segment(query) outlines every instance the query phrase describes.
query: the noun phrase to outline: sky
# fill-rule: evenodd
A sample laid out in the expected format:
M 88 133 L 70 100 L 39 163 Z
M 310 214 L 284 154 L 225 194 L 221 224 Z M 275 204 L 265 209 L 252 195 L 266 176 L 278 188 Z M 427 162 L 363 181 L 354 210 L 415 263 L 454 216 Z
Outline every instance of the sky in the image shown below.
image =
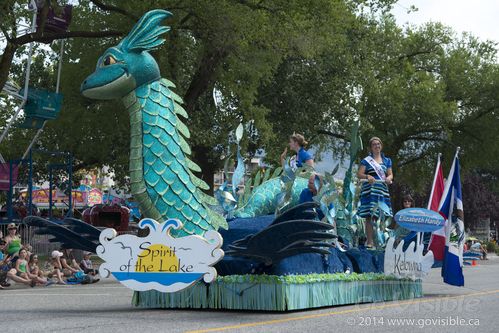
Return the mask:
M 400 0 L 394 6 L 392 12 L 396 19 L 398 24 L 402 25 L 408 22 L 412 24 L 418 25 L 429 21 L 440 22 L 451 27 L 458 33 L 469 32 L 483 40 L 491 40 L 499 43 L 499 31 L 497 23 L 499 16 L 499 0 Z M 407 14 L 407 10 L 413 5 L 420 10 Z

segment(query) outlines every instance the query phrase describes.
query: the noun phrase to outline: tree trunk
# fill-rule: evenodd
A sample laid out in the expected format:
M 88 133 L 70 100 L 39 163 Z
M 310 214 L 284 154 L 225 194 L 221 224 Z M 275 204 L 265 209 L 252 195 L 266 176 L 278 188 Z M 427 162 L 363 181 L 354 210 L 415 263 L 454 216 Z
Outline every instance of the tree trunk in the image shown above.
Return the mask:
M 184 97 L 184 101 L 186 109 L 189 113 L 194 111 L 197 106 L 197 102 L 199 98 L 216 79 L 216 71 L 223 60 L 228 54 L 226 50 L 215 49 L 207 52 L 200 61 L 199 66 L 193 77 Z
M 200 177 L 210 186 L 209 190 L 205 191 L 206 193 L 212 195 L 214 191 L 214 175 L 218 168 L 216 164 L 212 162 L 211 157 L 206 153 L 208 148 L 201 146 L 196 146 L 191 148 L 194 153 L 193 157 L 195 161 L 201 168 L 201 173 Z
M 8 41 L 7 40 L 7 44 L 1 58 L 0 63 L 0 90 L 1 92 L 6 83 L 7 82 L 9 73 L 15 52 L 17 49 L 17 45 L 14 44 Z

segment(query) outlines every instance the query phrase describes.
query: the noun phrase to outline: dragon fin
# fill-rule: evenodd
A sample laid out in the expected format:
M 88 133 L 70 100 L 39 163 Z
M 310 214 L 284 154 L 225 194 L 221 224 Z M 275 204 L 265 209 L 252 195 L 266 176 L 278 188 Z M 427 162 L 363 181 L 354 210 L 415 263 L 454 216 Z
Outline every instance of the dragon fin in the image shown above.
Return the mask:
M 173 15 L 170 12 L 157 9 L 158 10 L 152 10 L 143 15 L 141 19 L 137 22 L 128 35 L 120 42 L 119 47 L 125 51 L 139 51 L 137 52 L 154 50 L 164 43 L 165 39 L 159 37 L 169 31 L 169 27 L 160 25 L 160 21 Z
M 176 114 L 181 116 L 186 119 L 189 118 L 187 113 L 185 109 L 178 103 L 174 102 L 174 110 Z
M 191 153 L 191 149 L 189 145 L 186 141 L 183 136 L 179 136 L 179 141 L 180 147 L 182 150 L 186 155 L 190 155 Z M 177 128 L 178 130 L 178 127 Z
M 191 138 L 190 137 L 190 132 L 185 124 L 177 117 L 177 122 L 176 126 L 179 131 L 182 135 L 184 137 L 187 139 Z
M 197 193 L 200 199 L 204 204 L 211 205 L 217 205 L 218 203 L 218 202 L 214 197 L 210 196 L 205 193 L 201 191 L 198 191 Z
M 186 164 L 189 169 L 194 172 L 200 172 L 202 171 L 200 167 L 195 163 L 193 161 L 186 157 L 185 162 L 186 160 Z

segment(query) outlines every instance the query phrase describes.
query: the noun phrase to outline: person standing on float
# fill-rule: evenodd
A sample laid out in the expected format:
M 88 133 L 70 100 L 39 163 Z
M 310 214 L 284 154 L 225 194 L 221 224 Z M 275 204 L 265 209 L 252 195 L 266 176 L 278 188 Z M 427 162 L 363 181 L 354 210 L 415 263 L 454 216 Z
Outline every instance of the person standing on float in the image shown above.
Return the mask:
M 369 141 L 369 148 L 370 152 L 368 156 L 362 160 L 357 175 L 360 180 L 368 180 L 362 183 L 360 198 L 360 206 L 356 214 L 365 219 L 365 226 L 367 241 L 366 248 L 374 248 L 374 229 L 373 227 L 375 219 L 379 218 L 380 209 L 376 207 L 380 201 L 385 203 L 389 208 L 392 216 L 390 196 L 388 187 L 393 181 L 392 161 L 382 153 L 383 145 L 381 139 L 377 137 L 372 137 Z
M 305 166 L 306 165 L 313 168 L 314 166 L 314 159 L 312 155 L 305 148 L 308 144 L 303 135 L 299 134 L 292 134 L 289 139 L 289 149 L 296 152 L 296 156 L 293 157 L 290 162 L 293 169 Z M 284 151 L 280 157 L 281 165 L 284 166 L 284 165 L 288 150 L 287 146 Z

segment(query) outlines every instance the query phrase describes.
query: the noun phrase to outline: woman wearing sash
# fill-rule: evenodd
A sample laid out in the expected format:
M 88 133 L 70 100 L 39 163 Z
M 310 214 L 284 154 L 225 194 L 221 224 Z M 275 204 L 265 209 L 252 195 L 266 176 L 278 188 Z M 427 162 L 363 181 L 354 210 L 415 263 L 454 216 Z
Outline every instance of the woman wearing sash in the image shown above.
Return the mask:
M 368 180 L 362 183 L 360 198 L 361 205 L 358 210 L 357 215 L 365 219 L 365 227 L 367 240 L 366 247 L 371 248 L 374 246 L 374 238 L 373 219 L 379 218 L 379 209 L 375 209 L 379 201 L 384 202 L 389 207 L 391 215 L 391 205 L 388 185 L 393 182 L 392 162 L 390 158 L 384 156 L 382 152 L 382 141 L 377 137 L 372 137 L 369 141 L 370 154 L 362 160 L 357 175 L 358 178 Z
M 305 148 L 308 144 L 303 135 L 294 133 L 296 134 L 291 135 L 289 139 L 289 148 L 297 154 L 290 160 L 293 169 L 297 168 L 302 167 L 306 165 L 313 168 L 314 166 L 314 161 L 313 157 Z M 287 147 L 281 155 L 280 159 L 283 166 L 288 152 L 288 148 Z

